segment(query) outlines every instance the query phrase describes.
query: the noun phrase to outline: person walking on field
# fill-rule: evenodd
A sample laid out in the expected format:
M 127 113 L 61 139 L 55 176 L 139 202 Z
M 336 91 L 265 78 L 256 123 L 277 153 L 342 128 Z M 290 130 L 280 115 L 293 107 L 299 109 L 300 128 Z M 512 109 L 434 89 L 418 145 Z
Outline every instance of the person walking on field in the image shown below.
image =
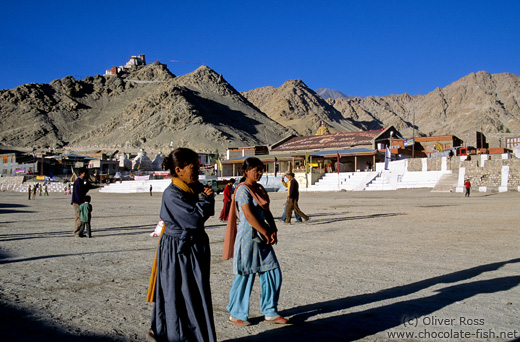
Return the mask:
M 226 222 L 228 219 L 232 197 L 233 191 L 233 186 L 236 180 L 232 178 L 227 184 L 224 188 L 223 195 L 224 196 L 223 201 L 223 207 L 219 218 L 222 222 Z
M 309 217 L 303 213 L 300 209 L 298 205 L 299 195 L 299 185 L 295 178 L 295 174 L 291 172 L 286 174 L 290 184 L 288 197 L 287 198 L 287 203 L 288 203 L 286 211 L 286 218 L 285 222 L 287 223 L 291 222 L 292 211 L 294 210 L 296 214 L 298 214 L 304 221 L 308 221 Z
M 287 188 L 288 193 L 290 193 L 290 180 L 285 181 L 285 179 L 286 175 L 283 175 L 281 180 L 283 185 Z M 284 205 L 284 208 L 283 213 L 281 219 L 281 221 L 285 222 L 286 220 L 287 208 L 289 204 L 287 200 Z M 302 218 L 300 217 L 296 211 L 293 213 L 295 214 L 295 218 L 297 222 L 302 222 Z
M 31 198 L 31 193 L 32 189 L 31 191 L 31 185 L 29 185 L 28 190 L 28 200 L 32 199 Z
M 177 148 L 165 158 L 165 167 L 171 171 L 172 182 L 163 193 L 160 216 L 164 223 L 157 249 L 146 301 L 154 303 L 148 339 L 159 341 L 187 341 L 212 342 L 216 340 L 210 284 L 210 265 L 211 255 L 209 239 L 204 227 L 205 222 L 214 214 L 215 203 L 213 190 L 209 187 L 205 187 L 198 181 L 199 171 L 199 161 L 197 153 L 187 148 Z
M 89 190 L 89 186 L 86 182 L 87 170 L 84 168 L 80 168 L 78 171 L 79 177 L 74 181 L 72 194 L 71 205 L 73 205 L 74 210 L 75 214 L 75 223 L 73 232 L 76 237 L 79 237 L 79 233 L 81 228 L 81 222 L 80 213 L 77 211 L 80 205 L 85 202 L 85 196 Z
M 251 292 L 257 272 L 260 279 L 260 309 L 267 323 L 282 324 L 288 323 L 287 319 L 279 315 L 277 309 L 282 281 L 282 275 L 276 255 L 272 246 L 277 243 L 277 228 L 269 208 L 270 199 L 265 189 L 258 182 L 262 176 L 264 168 L 263 163 L 257 158 L 251 157 L 244 160 L 243 169 L 246 179 L 237 186 L 232 201 L 225 238 L 222 259 L 227 260 L 233 257 L 233 271 L 235 275 L 229 295 L 229 303 L 226 307 L 230 314 L 228 322 L 235 325 L 242 326 L 251 325 L 248 320 Z M 237 218 L 239 223 L 237 228 Z
M 464 184 L 466 192 L 465 193 L 465 197 L 470 197 L 470 194 L 471 184 L 469 180 L 470 179 L 466 179 L 465 183 Z

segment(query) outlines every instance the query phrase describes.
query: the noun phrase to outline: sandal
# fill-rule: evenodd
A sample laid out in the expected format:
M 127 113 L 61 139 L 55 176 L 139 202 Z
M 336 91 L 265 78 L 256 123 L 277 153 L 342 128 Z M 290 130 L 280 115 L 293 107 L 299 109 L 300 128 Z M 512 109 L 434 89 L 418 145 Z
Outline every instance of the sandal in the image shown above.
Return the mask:
M 279 316 L 273 319 L 265 319 L 264 322 L 274 324 L 289 324 L 289 320 L 283 317 Z
M 249 321 L 245 321 L 232 317 L 230 317 L 227 322 L 234 325 L 243 326 L 249 326 L 251 323 Z

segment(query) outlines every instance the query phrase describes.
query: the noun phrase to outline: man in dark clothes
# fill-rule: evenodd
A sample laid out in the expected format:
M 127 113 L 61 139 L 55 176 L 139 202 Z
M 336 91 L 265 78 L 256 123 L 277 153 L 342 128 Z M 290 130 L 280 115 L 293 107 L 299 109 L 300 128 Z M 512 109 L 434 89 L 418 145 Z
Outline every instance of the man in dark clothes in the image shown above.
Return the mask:
M 308 221 L 309 217 L 303 213 L 300 209 L 298 205 L 299 193 L 299 186 L 298 182 L 294 179 L 295 174 L 291 172 L 286 174 L 290 184 L 289 188 L 289 192 L 287 200 L 288 205 L 286 211 L 286 223 L 290 223 L 293 209 L 304 221 Z
M 89 186 L 86 182 L 87 170 L 84 168 L 80 168 L 78 172 L 79 176 L 75 181 L 73 185 L 73 189 L 71 203 L 73 206 L 75 214 L 75 224 L 73 232 L 76 237 L 84 237 L 86 235 L 80 234 L 81 222 L 80 213 L 77 211 L 80 205 L 85 202 L 85 196 L 89 190 Z

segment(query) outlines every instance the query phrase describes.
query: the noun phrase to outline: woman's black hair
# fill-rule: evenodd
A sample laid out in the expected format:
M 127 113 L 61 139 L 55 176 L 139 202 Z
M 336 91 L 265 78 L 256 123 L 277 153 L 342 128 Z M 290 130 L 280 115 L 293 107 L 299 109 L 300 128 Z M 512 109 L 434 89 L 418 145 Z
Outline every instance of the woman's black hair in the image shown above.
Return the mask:
M 170 174 L 174 177 L 177 177 L 177 174 L 175 172 L 175 167 L 183 168 L 190 164 L 194 163 L 198 163 L 199 158 L 197 153 L 190 149 L 186 148 L 178 148 L 173 151 L 164 159 L 163 163 L 166 170 L 170 170 Z
M 261 160 L 255 157 L 250 157 L 243 161 L 242 172 L 243 170 L 244 174 L 245 176 L 245 172 L 254 168 L 257 167 L 261 168 L 262 170 L 264 169 L 264 165 Z

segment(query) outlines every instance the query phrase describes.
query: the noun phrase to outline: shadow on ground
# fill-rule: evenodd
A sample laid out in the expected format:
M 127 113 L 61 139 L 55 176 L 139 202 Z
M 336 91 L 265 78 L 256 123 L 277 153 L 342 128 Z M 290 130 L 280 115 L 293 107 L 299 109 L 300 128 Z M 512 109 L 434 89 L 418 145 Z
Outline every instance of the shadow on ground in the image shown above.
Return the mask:
M 354 341 L 398 326 L 410 319 L 416 319 L 430 314 L 447 306 L 474 296 L 480 294 L 506 291 L 520 284 L 520 276 L 513 276 L 484 280 L 474 281 L 442 288 L 436 291 L 437 293 L 431 296 L 401 301 L 370 309 L 326 318 L 306 321 L 314 316 L 333 313 L 359 306 L 409 295 L 434 285 L 454 283 L 471 279 L 485 272 L 494 271 L 507 264 L 520 262 L 520 258 L 501 262 L 488 264 L 409 284 L 388 289 L 373 293 L 343 298 L 304 306 L 286 310 L 280 314 L 291 318 L 292 324 L 279 329 L 270 330 L 256 335 L 236 339 L 232 341 L 268 341 L 272 342 L 281 341 Z M 253 323 L 264 324 L 255 319 L 251 319 Z
M 111 341 L 125 341 L 125 338 L 116 336 L 84 335 L 80 335 L 80 331 L 75 332 L 71 331 L 67 331 L 62 327 L 58 325 L 53 325 L 42 321 L 34 317 L 33 313 L 29 311 L 17 308 L 0 300 L 0 329 L 3 341 L 31 342 L 36 341 L 71 342 Z

